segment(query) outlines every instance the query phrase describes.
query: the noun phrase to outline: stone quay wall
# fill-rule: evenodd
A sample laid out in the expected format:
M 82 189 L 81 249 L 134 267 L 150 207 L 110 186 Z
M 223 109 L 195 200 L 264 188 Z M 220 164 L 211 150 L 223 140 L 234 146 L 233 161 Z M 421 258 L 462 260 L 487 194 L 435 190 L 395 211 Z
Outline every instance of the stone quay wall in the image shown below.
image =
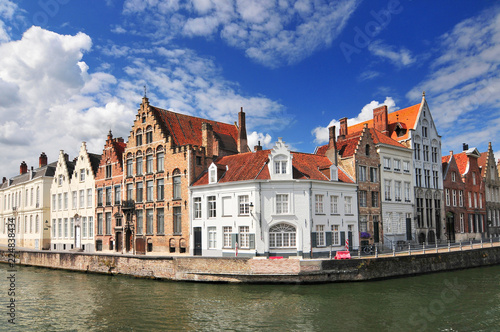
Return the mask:
M 272 283 L 316 283 L 362 281 L 383 279 L 500 264 L 500 246 L 459 251 L 419 254 L 361 259 L 339 260 L 302 260 L 297 258 L 281 259 L 246 258 L 226 258 L 138 256 L 111 255 L 101 254 L 36 251 L 16 251 L 16 264 L 85 272 L 181 281 L 220 282 Z M 0 262 L 7 263 L 9 254 L 8 250 L 0 250 Z

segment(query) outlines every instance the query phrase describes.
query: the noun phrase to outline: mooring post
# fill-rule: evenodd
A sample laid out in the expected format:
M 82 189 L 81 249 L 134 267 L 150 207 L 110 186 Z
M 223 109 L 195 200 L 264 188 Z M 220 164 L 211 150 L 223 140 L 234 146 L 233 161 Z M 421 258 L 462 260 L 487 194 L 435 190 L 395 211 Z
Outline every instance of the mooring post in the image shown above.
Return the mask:
M 436 240 L 436 253 L 438 253 L 438 243 Z
M 378 256 L 378 246 L 375 246 L 375 258 L 379 257 Z
M 393 257 L 395 257 L 396 251 L 395 247 L 393 247 Z
M 481 236 L 481 248 L 483 248 L 483 239 Z
M 451 241 L 448 241 L 448 252 L 452 251 L 451 250 Z
M 462 248 L 462 242 L 460 239 L 460 251 L 464 250 Z
M 425 254 L 425 244 L 424 242 L 422 246 L 424 247 L 422 247 L 423 249 L 423 254 Z
M 472 250 L 473 248 L 473 241 L 474 240 L 470 239 L 470 244 Z

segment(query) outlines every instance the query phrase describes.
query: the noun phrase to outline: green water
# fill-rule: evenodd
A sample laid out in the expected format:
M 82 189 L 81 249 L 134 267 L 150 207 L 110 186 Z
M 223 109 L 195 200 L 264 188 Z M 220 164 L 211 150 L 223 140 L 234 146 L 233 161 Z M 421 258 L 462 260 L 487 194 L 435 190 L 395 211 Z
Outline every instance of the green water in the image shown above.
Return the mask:
M 78 273 L 28 267 L 17 266 L 15 286 L 16 320 L 15 328 L 7 322 L 8 265 L 0 264 L 0 297 L 2 304 L 0 320 L 0 330 L 59 331 L 77 330 L 86 331 L 161 331 L 185 330 L 228 331 L 419 331 L 500 331 L 500 266 L 480 268 L 452 272 L 373 282 L 312 285 L 267 285 L 207 284 L 159 281 Z

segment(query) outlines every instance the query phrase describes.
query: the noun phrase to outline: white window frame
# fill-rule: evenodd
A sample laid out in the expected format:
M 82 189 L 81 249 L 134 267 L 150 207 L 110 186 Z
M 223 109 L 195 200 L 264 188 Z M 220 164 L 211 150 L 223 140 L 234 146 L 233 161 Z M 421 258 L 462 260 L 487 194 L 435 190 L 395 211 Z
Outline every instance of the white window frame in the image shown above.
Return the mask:
M 217 243 L 216 239 L 217 235 L 216 228 L 215 226 L 209 226 L 211 227 L 207 227 L 208 249 L 217 249 Z
M 323 201 L 324 195 L 320 194 L 315 194 L 315 214 L 324 214 L 324 206 Z
M 276 194 L 275 201 L 276 201 L 275 208 L 276 214 L 288 214 L 289 212 L 289 194 Z

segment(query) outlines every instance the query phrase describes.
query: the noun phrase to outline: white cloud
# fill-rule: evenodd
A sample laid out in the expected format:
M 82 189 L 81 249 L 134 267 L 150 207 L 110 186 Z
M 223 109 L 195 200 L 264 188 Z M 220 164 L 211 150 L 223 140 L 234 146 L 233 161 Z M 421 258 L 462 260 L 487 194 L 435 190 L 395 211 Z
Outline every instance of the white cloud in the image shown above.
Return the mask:
M 262 149 L 267 149 L 272 148 L 274 141 L 273 143 L 271 135 L 254 131 L 247 135 L 247 141 L 249 148 L 253 151 L 254 146 L 258 145 L 260 142 L 260 145 L 264 148 Z
M 177 35 L 211 37 L 217 34 L 231 46 L 244 50 L 247 56 L 267 66 L 272 67 L 299 62 L 321 48 L 328 47 L 343 29 L 347 21 L 358 5 L 359 0 L 341 0 L 333 2 L 325 0 L 271 1 L 267 0 L 249 1 L 240 0 L 236 1 L 226 0 L 215 1 L 203 0 L 185 0 L 162 2 L 155 0 L 142 1 L 128 0 L 124 4 L 124 13 L 135 17 L 142 14 L 154 23 L 143 26 L 131 25 L 136 33 L 149 35 L 153 33 L 158 41 L 168 41 Z
M 385 101 L 381 103 L 377 101 L 372 101 L 364 106 L 356 117 L 348 119 L 347 122 L 348 126 L 350 126 L 369 120 L 373 118 L 373 109 L 383 105 L 387 105 L 389 114 L 397 109 L 394 99 L 390 97 L 386 97 Z M 340 123 L 337 119 L 333 119 L 326 127 L 319 126 L 313 129 L 311 133 L 315 138 L 314 142 L 318 144 L 322 144 L 328 142 L 329 138 L 329 133 L 328 128 L 332 126 L 336 126 L 336 136 L 338 134 Z
M 368 46 L 368 50 L 373 54 L 379 57 L 387 59 L 391 61 L 395 66 L 400 67 L 412 65 L 417 60 L 412 56 L 410 51 L 403 47 L 402 47 L 397 51 L 396 47 L 384 44 L 382 41 L 378 40 L 373 42 Z

